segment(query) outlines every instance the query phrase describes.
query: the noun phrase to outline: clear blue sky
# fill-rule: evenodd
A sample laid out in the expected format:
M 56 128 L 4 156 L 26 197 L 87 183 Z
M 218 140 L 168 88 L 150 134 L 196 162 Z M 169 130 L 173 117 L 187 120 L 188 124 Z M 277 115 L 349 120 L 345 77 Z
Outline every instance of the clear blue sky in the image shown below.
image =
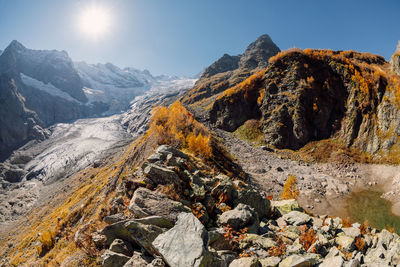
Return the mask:
M 29 48 L 66 50 L 74 61 L 84 60 L 90 63 L 110 62 L 122 67 L 130 66 L 142 69 L 148 69 L 154 74 L 194 75 L 224 54 L 239 54 L 261 34 L 267 33 L 282 50 L 295 46 L 301 48 L 328 48 L 338 50 L 351 49 L 379 54 L 389 59 L 400 37 L 399 17 L 400 11 L 400 0 L 372 1 L 368 0 L 356 1 L 316 0 L 312 1 L 288 0 L 271 1 L 263 0 L 246 1 L 232 0 L 116 0 L 111 1 L 43 0 L 0 0 L 0 49 L 3 49 L 15 38 Z M 90 2 L 99 2 L 111 12 L 113 19 L 112 31 L 97 41 L 90 40 L 76 29 L 77 14 Z

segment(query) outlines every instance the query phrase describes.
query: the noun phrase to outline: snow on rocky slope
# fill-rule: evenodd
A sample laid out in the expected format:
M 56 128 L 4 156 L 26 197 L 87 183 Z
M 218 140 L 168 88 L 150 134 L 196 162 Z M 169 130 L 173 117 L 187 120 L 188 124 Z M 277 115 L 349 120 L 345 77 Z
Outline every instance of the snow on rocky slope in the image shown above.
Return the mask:
M 122 69 L 110 63 L 102 64 L 88 64 L 84 62 L 76 62 L 74 65 L 83 81 L 85 86 L 83 89 L 90 102 L 103 102 L 109 104 L 109 110 L 104 114 L 115 114 L 128 109 L 131 101 L 137 96 L 149 90 L 156 91 L 168 90 L 172 87 L 177 87 L 178 89 L 190 87 L 194 84 L 195 80 L 190 78 L 181 78 L 174 76 L 154 76 L 147 70 L 142 71 L 134 68 L 126 68 Z

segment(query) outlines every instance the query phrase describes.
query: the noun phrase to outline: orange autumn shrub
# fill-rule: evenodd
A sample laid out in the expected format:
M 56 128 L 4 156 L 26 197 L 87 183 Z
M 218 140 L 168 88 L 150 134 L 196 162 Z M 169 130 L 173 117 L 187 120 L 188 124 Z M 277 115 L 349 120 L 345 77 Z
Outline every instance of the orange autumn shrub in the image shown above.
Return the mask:
M 211 135 L 205 126 L 195 120 L 192 114 L 179 102 L 176 102 L 169 107 L 154 107 L 150 123 L 149 133 L 157 139 L 157 144 L 167 144 L 182 149 L 186 149 L 190 152 L 205 159 L 212 157 Z
M 299 237 L 299 241 L 300 243 L 306 251 L 318 240 L 318 237 L 316 233 L 312 228 L 308 229 L 309 228 L 305 225 L 299 227 L 301 233 Z M 316 253 L 316 251 L 311 251 L 314 253 Z
M 281 194 L 280 199 L 297 199 L 300 193 L 298 189 L 297 188 L 297 182 L 296 178 L 292 175 L 289 175 L 284 185 L 283 190 Z

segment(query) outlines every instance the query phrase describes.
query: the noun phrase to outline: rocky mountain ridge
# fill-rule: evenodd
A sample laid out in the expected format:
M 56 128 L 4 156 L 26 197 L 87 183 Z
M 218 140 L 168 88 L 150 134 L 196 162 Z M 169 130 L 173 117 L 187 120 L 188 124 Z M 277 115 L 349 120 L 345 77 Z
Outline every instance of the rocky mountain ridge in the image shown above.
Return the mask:
M 242 55 L 232 56 L 226 54 L 204 70 L 201 76 L 192 89 L 182 99 L 183 104 L 191 104 L 206 99 L 227 89 L 233 86 L 247 78 L 257 70 L 264 68 L 268 65 L 268 59 L 277 54 L 280 50 L 268 35 L 261 35 L 257 40 L 250 44 Z
M 261 71 L 217 97 L 209 111 L 210 122 L 226 130 L 234 131 L 248 120 L 254 119 L 260 122 L 260 130 L 263 134 L 263 142 L 277 148 L 300 149 L 310 142 L 331 138 L 342 143 L 344 147 L 353 147 L 377 160 L 384 159 L 395 162 L 398 140 L 397 122 L 399 114 L 397 93 L 399 86 L 399 78 L 396 74 L 391 72 L 390 64 L 379 56 L 348 51 L 313 50 L 309 49 L 303 50 L 296 49 L 279 54 L 270 60 L 269 67 Z

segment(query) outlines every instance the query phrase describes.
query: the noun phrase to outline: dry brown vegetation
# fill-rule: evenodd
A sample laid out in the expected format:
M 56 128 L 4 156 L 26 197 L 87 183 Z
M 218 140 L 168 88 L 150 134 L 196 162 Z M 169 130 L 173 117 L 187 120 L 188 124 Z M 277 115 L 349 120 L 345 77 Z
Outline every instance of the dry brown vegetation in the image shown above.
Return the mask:
M 358 251 L 364 251 L 365 249 L 366 243 L 364 239 L 360 236 L 358 236 L 355 241 L 355 247 L 356 247 Z
M 393 92 L 396 102 L 400 105 L 400 76 L 393 73 L 388 66 L 388 64 L 383 57 L 369 53 L 362 53 L 351 50 L 347 51 L 335 51 L 327 49 L 315 50 L 317 49 L 306 49 L 292 48 L 285 51 L 282 51 L 269 59 L 270 64 L 277 63 L 281 60 L 284 60 L 294 54 L 299 53 L 307 56 L 312 59 L 321 60 L 330 63 L 334 61 L 341 64 L 348 75 L 349 74 L 352 82 L 364 93 L 369 96 L 373 95 L 379 83 L 387 84 L 386 89 Z
M 266 69 L 259 71 L 252 75 L 250 77 L 236 85 L 224 91 L 221 95 L 217 97 L 217 101 L 218 100 L 223 98 L 232 99 L 232 96 L 238 93 L 243 93 L 244 98 L 247 99 L 250 92 L 255 91 L 260 91 L 263 80 L 265 74 L 268 69 L 267 67 Z M 261 103 L 261 100 L 258 96 L 258 102 Z M 260 96 L 262 93 L 260 92 Z
M 276 240 L 276 245 L 272 247 L 268 250 L 270 256 L 281 257 L 279 256 L 285 255 L 287 249 L 286 245 L 280 237 L 278 236 Z
M 246 233 L 248 229 L 246 228 L 244 228 L 238 231 L 235 230 L 228 225 L 224 228 L 225 233 L 224 236 L 224 237 L 229 243 L 233 251 L 238 251 L 241 240 L 243 240 L 245 237 L 245 233 Z

